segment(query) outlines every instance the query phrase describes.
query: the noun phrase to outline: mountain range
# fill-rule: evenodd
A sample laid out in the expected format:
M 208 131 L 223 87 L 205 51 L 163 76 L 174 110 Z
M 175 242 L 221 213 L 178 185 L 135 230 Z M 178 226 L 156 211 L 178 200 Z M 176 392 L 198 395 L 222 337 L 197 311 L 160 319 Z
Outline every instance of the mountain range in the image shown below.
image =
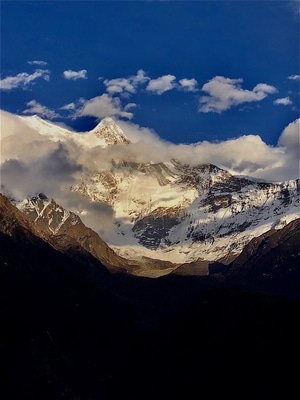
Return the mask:
M 112 118 L 104 118 L 91 132 L 75 133 L 35 116 L 31 117 L 19 117 L 24 125 L 35 131 L 41 140 L 47 140 L 63 146 L 69 154 L 73 152 L 78 155 L 79 172 L 75 174 L 72 183 L 64 186 L 58 207 L 63 207 L 65 211 L 49 212 L 50 206 L 47 191 L 37 201 L 31 201 L 39 192 L 27 193 L 26 198 L 15 198 L 14 204 L 34 219 L 43 224 L 45 229 L 55 234 L 62 229 L 69 229 L 70 219 L 66 215 L 72 211 L 73 224 L 77 224 L 75 220 L 75 214 L 79 216 L 84 224 L 96 231 L 114 252 L 124 259 L 130 260 L 131 264 L 143 265 L 146 259 L 149 265 L 145 268 L 131 269 L 132 273 L 147 276 L 157 276 L 167 273 L 181 265 L 198 263 L 203 266 L 202 273 L 208 273 L 208 264 L 212 262 L 229 263 L 242 252 L 246 244 L 256 237 L 272 229 L 278 229 L 299 217 L 300 185 L 298 180 L 279 182 L 264 182 L 248 177 L 240 177 L 212 164 L 202 164 L 192 159 L 190 166 L 174 159 L 157 162 L 139 160 L 135 144 L 132 144 Z M 167 268 L 154 268 L 158 264 L 165 264 Z M 150 259 L 156 260 L 151 269 Z M 109 221 L 104 222 L 104 213 Z M 71 203 L 69 198 L 77 199 Z M 46 229 L 46 220 L 49 225 Z
M 299 337 L 300 285 L 299 261 L 300 255 L 299 181 L 263 182 L 247 177 L 239 177 L 214 165 L 195 162 L 187 165 L 173 159 L 155 163 L 139 161 L 134 146 L 111 118 L 104 119 L 93 131 L 79 134 L 36 117 L 19 117 L 25 127 L 35 130 L 35 145 L 51 143 L 51 150 L 64 148 L 63 154 L 77 154 L 77 169 L 64 162 L 75 176 L 58 192 L 58 198 L 38 190 L 25 193 L 3 184 L 0 199 L 0 311 L 2 326 L 0 337 L 1 365 L 1 397 L 8 399 L 24 398 L 52 400 L 69 399 L 110 399 L 197 398 L 203 396 L 209 400 L 220 396 L 236 399 L 296 398 L 298 391 L 298 371 L 294 366 L 300 355 Z M 36 182 L 26 184 L 31 191 Z

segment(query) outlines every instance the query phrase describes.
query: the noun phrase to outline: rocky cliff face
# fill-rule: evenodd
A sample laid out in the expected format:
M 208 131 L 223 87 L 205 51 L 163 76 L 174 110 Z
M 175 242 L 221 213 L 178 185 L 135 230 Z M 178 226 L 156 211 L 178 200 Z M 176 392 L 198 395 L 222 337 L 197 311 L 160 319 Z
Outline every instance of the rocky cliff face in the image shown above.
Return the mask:
M 47 232 L 41 224 L 41 226 L 15 207 L 6 197 L 0 194 L 0 229 L 1 237 L 6 244 L 1 253 L 1 264 L 5 271 L 16 271 L 22 274 L 41 274 L 47 281 L 47 274 L 52 274 L 52 267 L 55 274 L 60 270 L 63 275 L 63 271 L 70 270 L 76 275 L 88 280 L 93 278 L 96 281 L 110 275 L 109 271 L 99 260 L 92 256 L 90 252 L 86 251 L 77 241 L 65 234 L 58 235 L 54 241 L 52 235 Z
M 79 216 L 57 204 L 53 199 L 49 199 L 45 194 L 41 193 L 35 196 L 23 200 L 18 206 L 27 217 L 47 236 L 47 240 L 56 248 L 63 251 L 69 250 L 73 246 L 79 246 L 103 263 L 105 266 L 113 271 L 122 270 L 126 270 L 128 262 L 114 252 L 99 236 L 96 232 L 84 225 Z
M 100 238 L 98 234 L 82 222 L 79 216 L 57 204 L 53 199 L 49 199 L 45 194 L 40 193 L 32 197 L 24 199 L 18 206 L 21 211 L 19 215 L 24 215 L 27 219 L 54 248 L 71 256 L 84 259 L 85 256 L 91 256 L 103 263 L 112 273 L 120 272 L 128 273 L 132 275 L 139 275 L 152 277 L 156 277 L 167 274 L 177 268 L 177 265 L 167 261 L 162 261 L 155 259 L 142 258 L 138 261 L 134 260 L 126 259 L 118 255 Z
M 230 281 L 242 282 L 249 285 L 253 284 L 257 288 L 265 289 L 269 290 L 270 288 L 277 293 L 300 300 L 299 288 L 300 278 L 300 218 L 291 222 L 279 230 L 273 229 L 256 238 L 251 240 L 245 247 L 240 255 L 225 269 L 224 276 Z

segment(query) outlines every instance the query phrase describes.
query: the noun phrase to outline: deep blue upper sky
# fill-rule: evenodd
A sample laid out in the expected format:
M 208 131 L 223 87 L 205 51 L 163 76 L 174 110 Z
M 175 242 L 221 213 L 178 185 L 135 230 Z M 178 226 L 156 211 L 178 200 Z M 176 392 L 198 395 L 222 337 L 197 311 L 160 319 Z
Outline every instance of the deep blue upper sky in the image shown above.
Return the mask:
M 1 109 L 23 115 L 38 114 L 44 118 L 65 123 L 77 130 L 88 130 L 107 114 L 130 120 L 135 124 L 154 129 L 160 137 L 174 143 L 223 140 L 247 134 L 259 134 L 266 143 L 275 145 L 282 130 L 299 116 L 299 2 L 293 1 L 85 1 L 1 1 Z

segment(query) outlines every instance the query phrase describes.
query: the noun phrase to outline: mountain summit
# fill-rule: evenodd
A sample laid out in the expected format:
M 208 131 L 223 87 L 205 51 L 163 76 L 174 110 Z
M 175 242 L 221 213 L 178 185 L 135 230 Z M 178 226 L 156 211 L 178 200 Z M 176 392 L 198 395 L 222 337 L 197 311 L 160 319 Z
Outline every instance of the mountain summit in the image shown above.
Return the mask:
M 126 137 L 121 129 L 115 122 L 111 117 L 106 117 L 91 131 L 90 132 L 92 133 L 98 138 L 102 140 L 108 145 L 123 143 L 127 144 L 131 143 L 129 139 Z

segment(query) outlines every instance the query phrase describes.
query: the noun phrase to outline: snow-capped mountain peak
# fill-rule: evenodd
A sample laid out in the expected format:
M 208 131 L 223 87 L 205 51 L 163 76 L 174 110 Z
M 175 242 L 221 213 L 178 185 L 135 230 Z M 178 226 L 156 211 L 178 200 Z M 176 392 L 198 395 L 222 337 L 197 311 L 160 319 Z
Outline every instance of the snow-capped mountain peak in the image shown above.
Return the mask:
M 75 132 L 69 129 L 63 127 L 50 121 L 44 120 L 36 115 L 32 116 L 19 116 L 22 122 L 41 135 L 46 137 L 51 140 L 56 142 L 60 141 L 64 142 L 70 140 L 74 142 L 79 146 L 91 148 L 97 146 L 105 147 L 116 144 L 127 144 L 131 143 L 120 128 L 111 117 L 104 118 L 95 128 L 87 132 Z
M 91 131 L 90 132 L 94 134 L 97 138 L 104 140 L 104 142 L 108 145 L 121 143 L 128 144 L 130 143 L 130 141 L 124 134 L 122 130 L 115 122 L 112 117 L 106 117 Z

